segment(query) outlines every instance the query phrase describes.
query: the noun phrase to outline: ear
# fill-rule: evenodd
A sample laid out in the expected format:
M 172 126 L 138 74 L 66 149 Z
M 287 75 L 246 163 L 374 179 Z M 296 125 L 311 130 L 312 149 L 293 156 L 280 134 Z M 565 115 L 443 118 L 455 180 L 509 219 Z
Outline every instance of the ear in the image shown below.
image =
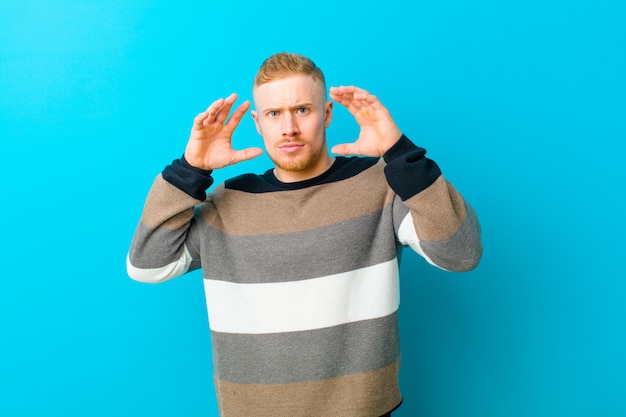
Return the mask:
M 251 113 L 253 120 L 254 120 L 257 132 L 262 136 L 262 133 L 258 117 L 256 110 L 252 110 Z
M 328 128 L 331 122 L 332 118 L 332 113 L 333 105 L 332 101 L 327 101 L 325 104 L 325 122 L 324 124 L 326 128 Z

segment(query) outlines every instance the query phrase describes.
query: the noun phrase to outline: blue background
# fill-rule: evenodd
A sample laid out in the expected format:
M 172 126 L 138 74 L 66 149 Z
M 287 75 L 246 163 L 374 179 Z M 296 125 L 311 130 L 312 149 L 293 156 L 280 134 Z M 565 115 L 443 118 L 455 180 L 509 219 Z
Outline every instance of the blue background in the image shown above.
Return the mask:
M 214 100 L 234 91 L 249 100 L 252 77 L 265 57 L 283 50 L 308 54 L 325 71 L 329 85 L 358 85 L 376 94 L 391 111 L 401 128 L 428 152 L 480 214 L 486 252 L 479 268 L 467 274 L 444 273 L 407 251 L 403 261 L 401 320 L 403 357 L 401 381 L 405 398 L 397 417 L 626 416 L 626 326 L 623 205 L 626 128 L 626 2 L 615 0 L 479 1 L 445 0 L 435 2 L 367 1 L 270 2 L 5 0 L 0 5 L 0 177 L 2 182 L 0 292 L 0 416 L 216 416 L 208 329 L 200 274 L 195 273 L 155 287 L 131 281 L 125 274 L 125 255 L 149 186 L 163 166 L 182 154 L 193 117 Z M 328 134 L 331 144 L 354 140 L 359 128 L 347 112 L 338 106 Z M 260 144 L 251 117 L 244 119 L 233 140 L 239 148 Z M 262 172 L 270 162 L 264 157 L 220 171 L 218 180 L 246 171 Z

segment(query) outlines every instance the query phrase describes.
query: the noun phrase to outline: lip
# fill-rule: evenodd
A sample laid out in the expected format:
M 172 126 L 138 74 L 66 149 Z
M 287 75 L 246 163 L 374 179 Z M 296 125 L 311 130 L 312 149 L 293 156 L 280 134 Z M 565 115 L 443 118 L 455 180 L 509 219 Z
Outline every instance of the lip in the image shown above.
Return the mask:
M 299 150 L 305 146 L 303 143 L 297 142 L 287 142 L 280 145 L 279 144 L 279 149 L 286 152 L 294 152 Z

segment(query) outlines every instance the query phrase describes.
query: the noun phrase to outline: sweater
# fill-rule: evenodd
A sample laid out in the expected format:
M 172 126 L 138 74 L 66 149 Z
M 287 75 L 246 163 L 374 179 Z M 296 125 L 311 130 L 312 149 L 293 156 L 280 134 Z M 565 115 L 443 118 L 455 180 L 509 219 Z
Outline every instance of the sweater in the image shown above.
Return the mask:
M 377 417 L 396 408 L 402 400 L 398 382 L 400 355 L 398 320 L 399 296 L 399 258 L 403 247 L 410 247 L 435 266 L 449 271 L 468 271 L 478 264 L 482 251 L 479 225 L 475 212 L 443 176 L 437 164 L 424 156 L 426 152 L 404 136 L 380 158 L 360 157 L 337 157 L 330 169 L 316 178 L 294 183 L 281 183 L 270 170 L 261 175 L 245 174 L 224 182 L 206 194 L 212 183 L 211 172 L 191 167 L 183 158 L 176 160 L 158 175 L 150 191 L 127 258 L 127 270 L 132 279 L 155 284 L 196 269 L 202 269 L 211 338 L 215 388 L 221 417 L 295 417 L 300 416 Z

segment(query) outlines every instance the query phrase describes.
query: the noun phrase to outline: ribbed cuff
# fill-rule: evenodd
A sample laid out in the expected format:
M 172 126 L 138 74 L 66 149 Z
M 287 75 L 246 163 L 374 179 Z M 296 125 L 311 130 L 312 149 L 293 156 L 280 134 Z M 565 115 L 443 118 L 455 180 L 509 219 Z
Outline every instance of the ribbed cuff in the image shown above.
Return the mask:
M 176 187 L 198 200 L 204 201 L 206 197 L 206 190 L 212 185 L 214 180 L 211 176 L 212 170 L 205 170 L 191 166 L 183 157 L 175 160 L 163 170 L 162 175 L 165 180 Z
M 402 200 L 406 200 L 410 198 L 432 185 L 441 174 L 439 167 L 435 162 L 425 157 L 426 150 L 416 145 L 407 137 L 403 134 L 399 140 L 382 156 L 387 165 L 384 170 L 388 183 L 393 190 L 399 195 Z

